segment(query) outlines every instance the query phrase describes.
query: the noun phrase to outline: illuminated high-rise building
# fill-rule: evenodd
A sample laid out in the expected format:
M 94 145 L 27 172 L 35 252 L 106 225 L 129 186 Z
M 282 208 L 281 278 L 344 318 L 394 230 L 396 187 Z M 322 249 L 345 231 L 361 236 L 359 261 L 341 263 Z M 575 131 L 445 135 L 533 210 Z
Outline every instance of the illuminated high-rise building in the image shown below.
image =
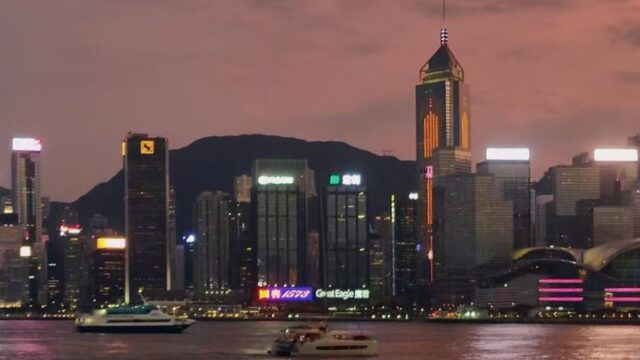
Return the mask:
M 63 210 L 63 214 L 58 224 L 59 236 L 63 251 L 62 262 L 62 299 L 66 308 L 70 310 L 76 310 L 79 304 L 80 298 L 81 278 L 87 271 L 83 257 L 83 248 L 80 234 L 82 230 L 79 224 L 78 212 L 68 207 Z
M 251 228 L 256 237 L 256 278 L 258 286 L 273 285 L 299 285 L 306 284 L 306 265 L 308 225 L 307 220 L 309 194 L 315 194 L 315 182 L 307 177 L 313 176 L 313 171 L 307 168 L 307 160 L 281 159 L 259 159 L 254 162 L 253 168 L 252 213 L 252 224 Z
M 481 175 L 493 175 L 497 195 L 503 200 L 510 200 L 513 204 L 513 219 L 514 241 L 513 245 L 515 249 L 529 247 L 533 245 L 531 237 L 531 208 L 530 175 L 529 149 L 523 148 L 488 148 L 486 154 L 486 160 L 477 165 L 477 173 Z
M 125 259 L 126 239 L 119 237 L 99 237 L 96 239 L 95 250 L 92 256 L 92 272 L 91 270 L 92 297 L 93 303 L 97 306 L 106 306 L 110 304 L 118 304 L 124 302 L 125 293 L 124 289 L 125 285 Z
M 28 138 L 14 138 L 12 142 L 12 176 L 13 210 L 18 216 L 18 221 L 23 233 L 23 246 L 30 248 L 28 279 L 29 279 L 28 304 L 33 307 L 46 301 L 47 268 L 46 249 L 42 239 L 42 230 L 41 161 L 42 144 L 38 139 Z
M 464 82 L 464 70 L 453 54 L 448 44 L 448 30 L 442 29 L 440 39 L 441 46 L 421 68 L 419 74 L 419 83 L 416 87 L 416 140 L 419 199 L 420 205 L 418 209 L 419 227 L 419 236 L 422 247 L 421 258 L 429 257 L 433 259 L 429 269 L 419 269 L 419 279 L 424 280 L 434 280 L 442 257 L 439 253 L 443 247 L 434 237 L 434 204 L 435 189 L 440 178 L 447 175 L 471 172 L 469 88 Z
M 126 265 L 125 302 L 138 302 L 142 299 L 138 295 L 139 290 L 170 290 L 171 282 L 171 255 L 175 249 L 175 244 L 171 243 L 169 233 L 169 204 L 170 200 L 169 185 L 169 154 L 167 138 L 150 137 L 146 134 L 129 133 L 123 143 L 123 158 L 125 185 L 125 228 L 128 245 L 125 258 Z
M 423 246 L 418 240 L 417 216 L 418 200 L 418 193 L 412 192 L 408 196 L 398 197 L 392 196 L 391 207 L 392 205 L 393 235 L 393 256 L 392 260 L 393 278 L 392 288 L 393 294 L 397 301 L 404 304 L 409 304 L 418 299 L 418 284 L 417 273 L 419 266 L 418 261 L 425 260 L 417 258 Z
M 23 235 L 17 219 L 17 215 L 12 213 L 0 213 L 0 307 L 5 308 L 18 308 L 23 306 L 28 298 L 28 280 L 27 276 L 30 252 L 26 252 L 30 247 L 23 247 Z
M 322 263 L 324 283 L 324 288 L 340 288 L 345 289 L 369 288 L 369 274 L 370 270 L 367 205 L 367 190 L 361 182 L 361 174 L 335 174 L 330 176 L 329 185 L 326 189 L 325 206 L 326 229 L 322 249 Z

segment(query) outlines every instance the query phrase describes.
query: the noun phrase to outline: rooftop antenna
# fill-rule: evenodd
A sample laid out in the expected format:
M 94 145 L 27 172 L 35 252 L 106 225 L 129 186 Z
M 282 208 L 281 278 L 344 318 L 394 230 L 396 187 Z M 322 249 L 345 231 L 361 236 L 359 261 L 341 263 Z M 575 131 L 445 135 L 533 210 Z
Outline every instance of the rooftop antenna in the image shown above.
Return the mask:
M 448 32 L 446 28 L 446 0 L 442 0 L 442 24 L 443 24 L 442 28 L 440 32 L 440 41 L 441 45 L 447 45 L 448 43 Z

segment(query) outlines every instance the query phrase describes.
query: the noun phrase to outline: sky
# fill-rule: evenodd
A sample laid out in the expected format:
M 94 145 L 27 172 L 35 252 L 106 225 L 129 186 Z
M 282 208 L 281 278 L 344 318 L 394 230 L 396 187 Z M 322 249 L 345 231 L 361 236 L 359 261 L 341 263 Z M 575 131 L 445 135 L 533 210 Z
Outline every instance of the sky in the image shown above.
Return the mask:
M 33 136 L 43 139 L 43 194 L 60 201 L 72 201 L 121 169 L 120 142 L 129 130 L 167 136 L 172 149 L 180 148 L 204 136 L 264 133 L 313 140 L 338 140 L 380 154 L 387 150 L 400 159 L 415 159 L 415 87 L 420 67 L 438 47 L 442 20 L 440 0 L 165 0 L 58 1 L 0 0 L 0 145 L 0 186 L 10 186 L 10 144 L 12 136 Z M 627 137 L 640 131 L 640 0 L 448 0 L 446 21 L 450 46 L 465 70 L 465 80 L 471 87 L 471 138 L 474 163 L 483 160 L 485 146 L 530 146 L 534 176 L 539 176 L 551 165 L 569 162 L 572 155 L 598 147 L 624 146 Z

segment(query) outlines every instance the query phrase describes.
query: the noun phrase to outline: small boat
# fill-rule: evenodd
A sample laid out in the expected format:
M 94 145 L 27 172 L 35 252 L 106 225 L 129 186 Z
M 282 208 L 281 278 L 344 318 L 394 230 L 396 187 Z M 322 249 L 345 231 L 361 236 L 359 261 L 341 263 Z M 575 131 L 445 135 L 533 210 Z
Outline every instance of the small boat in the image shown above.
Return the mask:
M 274 355 L 283 356 L 329 356 L 333 357 L 360 356 L 378 356 L 378 345 L 377 341 L 365 335 L 352 333 L 347 331 L 337 330 L 328 331 L 325 324 L 320 326 L 306 325 L 308 326 L 299 326 L 285 329 L 279 338 L 275 340 L 270 353 Z
M 111 308 L 94 310 L 92 314 L 78 314 L 75 323 L 77 332 L 99 332 L 154 333 L 179 333 L 193 324 L 196 320 L 176 317 L 162 312 L 157 306 L 146 304 L 145 305 L 116 307 Z
M 280 356 L 290 356 L 294 349 L 295 344 L 302 335 L 303 338 L 306 334 L 313 333 L 323 334 L 326 330 L 326 324 L 323 322 L 315 324 L 298 325 L 284 329 L 274 342 L 270 351 L 269 354 Z

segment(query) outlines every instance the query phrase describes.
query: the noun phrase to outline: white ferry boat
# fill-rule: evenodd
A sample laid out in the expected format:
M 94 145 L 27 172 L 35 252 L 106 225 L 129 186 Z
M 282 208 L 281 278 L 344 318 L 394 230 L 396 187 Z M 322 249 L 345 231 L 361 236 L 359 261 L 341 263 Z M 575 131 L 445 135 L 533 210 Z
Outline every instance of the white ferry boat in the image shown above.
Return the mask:
M 271 354 L 283 356 L 322 356 L 335 357 L 358 356 L 378 356 L 378 345 L 377 341 L 365 335 L 352 333 L 347 331 L 337 330 L 328 331 L 325 326 L 299 326 L 297 327 L 287 328 L 278 339 L 276 339 L 272 347 Z
M 119 307 L 94 310 L 92 314 L 78 314 L 75 323 L 77 332 L 130 332 L 153 333 L 180 333 L 194 323 L 193 319 L 179 318 L 165 313 L 155 306 L 146 304 L 144 305 L 129 307 Z

